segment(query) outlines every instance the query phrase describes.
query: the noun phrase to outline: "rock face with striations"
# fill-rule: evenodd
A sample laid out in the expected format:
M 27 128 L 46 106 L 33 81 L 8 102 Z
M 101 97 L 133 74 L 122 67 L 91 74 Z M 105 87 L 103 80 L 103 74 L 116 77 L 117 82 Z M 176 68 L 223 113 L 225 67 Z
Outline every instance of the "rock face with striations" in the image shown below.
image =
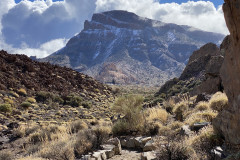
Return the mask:
M 83 30 L 77 35 L 69 40 L 66 46 L 62 49 L 46 58 L 40 61 L 47 61 L 51 63 L 69 67 L 87 74 L 103 82 L 112 82 L 113 80 L 117 83 L 129 83 L 134 84 L 138 83 L 147 84 L 163 84 L 166 80 L 180 75 L 186 64 L 191 53 L 199 48 L 203 45 L 209 42 L 220 44 L 224 36 L 220 34 L 212 33 L 203 31 L 187 26 L 182 26 L 174 24 L 169 24 L 137 16 L 136 14 L 125 11 L 110 11 L 106 12 L 94 14 L 91 21 L 86 21 Z
M 221 75 L 225 91 L 228 97 L 229 101 L 229 109 L 222 111 L 214 122 L 214 126 L 222 132 L 226 140 L 232 144 L 240 145 L 240 88 L 240 29 L 239 31 L 240 25 L 240 0 L 225 0 L 223 7 L 225 18 L 230 34 L 229 46 L 226 50 L 226 53 L 225 57 L 224 62 L 221 69 Z

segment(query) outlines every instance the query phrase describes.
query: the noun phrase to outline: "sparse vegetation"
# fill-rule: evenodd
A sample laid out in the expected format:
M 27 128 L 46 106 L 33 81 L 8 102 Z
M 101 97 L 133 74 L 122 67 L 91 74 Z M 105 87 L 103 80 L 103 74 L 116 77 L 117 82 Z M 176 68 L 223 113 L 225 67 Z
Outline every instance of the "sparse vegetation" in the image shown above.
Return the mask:
M 210 106 L 210 108 L 212 108 L 214 110 L 219 111 L 219 112 L 228 107 L 228 99 L 225 93 L 217 92 L 217 93 L 213 95 L 209 102 Z
M 7 103 L 3 104 L 0 104 L 0 112 L 7 113 L 12 111 L 12 108 L 10 104 L 5 104 Z
M 24 102 L 20 104 L 20 107 L 24 108 L 22 109 L 27 109 L 31 107 L 32 105 L 32 104 L 28 102 Z

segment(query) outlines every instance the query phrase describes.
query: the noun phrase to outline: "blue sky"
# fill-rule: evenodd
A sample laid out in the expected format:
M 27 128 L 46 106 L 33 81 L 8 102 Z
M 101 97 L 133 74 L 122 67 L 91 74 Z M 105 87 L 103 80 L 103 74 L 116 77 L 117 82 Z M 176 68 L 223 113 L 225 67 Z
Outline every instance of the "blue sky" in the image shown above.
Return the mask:
M 162 3 L 169 3 L 173 2 L 181 4 L 181 3 L 189 1 L 187 0 L 158 0 Z M 218 6 L 223 4 L 224 2 L 224 0 L 215 0 L 210 2 L 213 2 L 216 7 L 218 7 Z M 22 0 L 15 0 L 16 3 L 20 2 Z M 53 2 L 58 1 L 64 1 L 62 0 L 53 0 Z M 191 1 L 195 1 L 195 2 L 199 0 L 193 0 Z M 208 0 L 203 0 L 206 1 Z M 34 0 L 30 0 L 32 1 Z

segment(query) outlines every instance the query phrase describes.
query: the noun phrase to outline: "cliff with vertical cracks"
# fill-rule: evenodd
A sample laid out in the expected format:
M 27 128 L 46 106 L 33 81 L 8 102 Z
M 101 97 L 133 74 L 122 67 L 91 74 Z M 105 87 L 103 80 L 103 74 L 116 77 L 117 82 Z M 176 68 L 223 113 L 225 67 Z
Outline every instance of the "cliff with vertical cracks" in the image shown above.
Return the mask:
M 221 70 L 221 76 L 223 83 L 224 89 L 229 99 L 229 106 L 226 110 L 222 111 L 214 122 L 214 126 L 223 134 L 227 142 L 231 143 L 233 145 L 240 145 L 240 0 L 225 0 L 223 7 L 223 9 L 227 26 L 230 32 L 229 47 L 225 51 L 225 58 Z

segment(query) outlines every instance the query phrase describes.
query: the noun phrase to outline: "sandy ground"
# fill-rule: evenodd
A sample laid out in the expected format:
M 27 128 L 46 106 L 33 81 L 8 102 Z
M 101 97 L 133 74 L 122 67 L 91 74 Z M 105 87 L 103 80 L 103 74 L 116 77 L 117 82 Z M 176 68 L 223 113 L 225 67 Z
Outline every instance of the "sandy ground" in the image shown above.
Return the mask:
M 109 159 L 110 160 L 140 160 L 141 158 L 141 153 L 136 151 L 122 150 L 122 155 L 117 155 Z

